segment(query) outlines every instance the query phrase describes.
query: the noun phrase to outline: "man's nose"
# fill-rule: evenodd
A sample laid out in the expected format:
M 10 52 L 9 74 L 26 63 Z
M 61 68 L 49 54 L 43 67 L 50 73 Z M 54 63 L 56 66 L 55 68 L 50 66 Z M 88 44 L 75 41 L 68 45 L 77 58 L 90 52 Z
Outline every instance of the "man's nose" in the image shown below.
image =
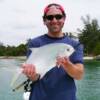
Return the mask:
M 52 21 L 55 22 L 57 22 L 57 19 L 54 17 Z

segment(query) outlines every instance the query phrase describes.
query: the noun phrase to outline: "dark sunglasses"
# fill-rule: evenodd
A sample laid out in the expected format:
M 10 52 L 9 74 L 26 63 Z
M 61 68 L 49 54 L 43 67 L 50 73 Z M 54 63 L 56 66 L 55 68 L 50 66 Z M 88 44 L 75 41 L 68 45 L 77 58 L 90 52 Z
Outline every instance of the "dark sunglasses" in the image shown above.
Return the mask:
M 45 17 L 46 19 L 52 21 L 55 17 L 57 21 L 58 20 L 59 20 L 63 18 L 63 15 L 59 14 L 55 14 L 57 15 L 48 15 Z

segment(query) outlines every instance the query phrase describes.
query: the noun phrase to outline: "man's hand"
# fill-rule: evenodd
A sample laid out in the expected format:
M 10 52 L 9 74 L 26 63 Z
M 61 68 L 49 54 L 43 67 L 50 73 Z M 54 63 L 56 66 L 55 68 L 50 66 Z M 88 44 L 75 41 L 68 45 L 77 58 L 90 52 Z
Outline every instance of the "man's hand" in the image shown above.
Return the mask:
M 24 64 L 22 65 L 23 71 L 23 72 L 29 79 L 33 81 L 37 80 L 39 75 L 36 73 L 36 70 L 34 65 L 32 64 Z
M 70 64 L 70 60 L 67 58 L 66 57 L 62 57 L 58 56 L 57 59 L 57 63 L 56 61 L 57 66 L 61 66 L 64 67 Z
M 84 72 L 84 68 L 83 64 L 79 63 L 74 64 L 68 59 L 70 58 L 62 57 L 57 57 L 57 64 L 56 62 L 57 66 L 59 66 L 63 67 L 66 72 L 72 77 L 77 80 L 78 80 L 82 79 Z

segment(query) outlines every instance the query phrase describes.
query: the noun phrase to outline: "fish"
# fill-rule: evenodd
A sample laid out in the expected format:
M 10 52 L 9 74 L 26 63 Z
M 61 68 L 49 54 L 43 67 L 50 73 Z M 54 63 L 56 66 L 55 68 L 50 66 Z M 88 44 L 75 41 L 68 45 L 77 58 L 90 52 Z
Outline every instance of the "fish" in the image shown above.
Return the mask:
M 28 64 L 34 64 L 35 68 L 36 66 L 36 71 L 40 76 L 40 78 L 43 78 L 46 73 L 50 70 L 56 66 L 56 60 L 58 56 L 63 57 L 70 57 L 73 53 L 74 51 L 75 53 L 75 49 L 70 45 L 65 43 L 49 43 L 51 44 L 44 45 L 40 47 L 30 48 L 31 52 L 32 51 L 30 55 L 26 61 L 25 63 Z M 12 88 L 14 85 L 15 84 L 16 84 L 17 79 L 21 77 L 22 76 L 23 76 L 26 81 L 25 75 L 22 75 L 23 73 L 22 74 L 23 69 L 22 68 L 18 68 L 20 69 L 17 69 L 17 74 L 16 72 L 15 76 L 12 81 L 11 84 Z
M 74 52 L 74 48 L 71 46 L 67 44 L 63 43 L 50 43 L 52 44 L 45 45 L 41 47 L 37 48 L 32 48 L 30 49 L 32 52 L 28 59 L 27 59 L 26 63 L 29 64 L 34 64 L 36 67 L 36 72 L 40 74 L 41 77 L 43 77 L 46 73 L 47 72 L 51 69 L 56 65 L 56 62 L 57 56 L 64 57 L 68 57 Z

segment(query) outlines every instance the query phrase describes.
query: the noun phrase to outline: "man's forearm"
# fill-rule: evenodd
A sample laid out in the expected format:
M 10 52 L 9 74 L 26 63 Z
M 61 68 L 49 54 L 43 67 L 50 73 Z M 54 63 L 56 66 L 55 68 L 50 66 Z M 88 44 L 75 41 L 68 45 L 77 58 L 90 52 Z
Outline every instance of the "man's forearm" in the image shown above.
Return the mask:
M 77 80 L 78 80 L 82 79 L 84 72 L 84 68 L 83 64 L 77 63 L 78 64 L 74 64 L 70 62 L 71 63 L 67 63 L 69 64 L 63 66 L 66 72 L 72 77 Z

